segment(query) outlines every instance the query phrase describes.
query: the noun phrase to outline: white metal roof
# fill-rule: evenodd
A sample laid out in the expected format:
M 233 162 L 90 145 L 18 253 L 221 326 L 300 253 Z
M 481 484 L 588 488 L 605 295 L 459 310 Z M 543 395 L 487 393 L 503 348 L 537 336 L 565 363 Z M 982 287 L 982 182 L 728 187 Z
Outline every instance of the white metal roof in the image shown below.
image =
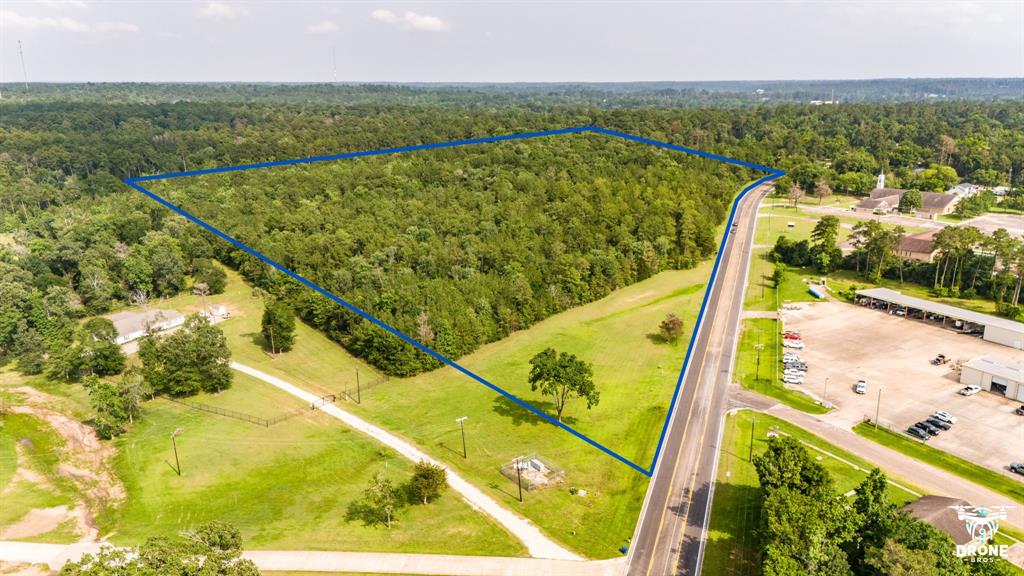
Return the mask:
M 886 288 L 873 288 L 856 291 L 856 295 L 874 298 L 895 304 L 981 325 L 997 327 L 1024 335 L 1024 324 L 1007 319 L 968 310 L 945 304 L 905 295 L 898 291 Z
M 995 376 L 1004 378 L 1009 381 L 1018 382 L 1024 382 L 1024 365 L 1004 358 L 992 357 L 987 356 L 975 358 L 964 364 L 963 367 L 972 368 Z
M 119 336 L 124 336 L 146 330 L 148 326 L 162 322 L 166 323 L 171 322 L 183 317 L 181 313 L 171 310 L 153 310 L 143 311 L 127 310 L 106 316 L 114 324 Z

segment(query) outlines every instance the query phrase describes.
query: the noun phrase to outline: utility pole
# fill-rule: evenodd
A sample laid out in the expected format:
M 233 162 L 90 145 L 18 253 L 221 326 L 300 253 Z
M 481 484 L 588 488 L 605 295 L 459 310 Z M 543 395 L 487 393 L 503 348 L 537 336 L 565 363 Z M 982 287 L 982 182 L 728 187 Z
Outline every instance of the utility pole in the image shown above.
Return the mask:
M 337 84 L 338 80 L 337 74 L 336 51 L 336 47 L 332 47 L 332 79 L 334 84 Z
M 749 451 L 748 458 L 748 462 L 752 462 L 752 455 L 753 451 L 754 441 L 755 426 L 756 416 L 752 416 L 750 432 Z
M 521 472 L 520 457 L 516 457 L 515 464 L 516 469 L 517 473 L 517 481 L 519 493 L 519 500 L 522 504 L 523 500 L 522 487 L 521 476 Z
M 274 342 L 273 327 L 274 320 L 271 314 L 271 320 L 268 325 L 270 338 L 271 350 L 272 356 L 276 355 L 276 350 Z
M 468 417 L 464 416 L 456 419 L 460 426 L 462 441 L 463 456 L 465 460 L 467 458 L 466 439 L 465 441 L 464 423 Z
M 824 383 L 823 399 L 827 402 L 827 386 L 829 381 L 829 377 L 826 377 Z
M 175 468 L 176 472 L 179 477 L 181 476 L 181 471 L 177 448 L 176 447 L 176 437 L 182 433 L 183 433 L 183 428 L 180 427 L 175 429 L 175 430 L 171 435 L 172 444 L 174 452 L 175 460 Z
M 882 387 L 880 386 L 878 391 L 876 403 L 876 413 L 874 421 L 874 426 L 876 430 L 878 428 L 878 424 L 880 409 L 880 402 L 882 391 Z
M 758 381 L 760 380 L 759 372 L 760 360 L 761 351 L 765 348 L 763 343 L 759 343 L 754 346 L 757 353 L 756 360 L 756 373 L 755 380 Z
M 359 369 L 357 366 L 356 369 L 357 393 L 357 403 L 361 405 L 361 393 L 360 376 Z
M 26 90 L 28 89 L 27 76 L 27 70 L 24 57 L 23 49 L 21 40 L 19 38 L 18 43 L 20 59 L 23 71 L 23 76 L 24 86 Z

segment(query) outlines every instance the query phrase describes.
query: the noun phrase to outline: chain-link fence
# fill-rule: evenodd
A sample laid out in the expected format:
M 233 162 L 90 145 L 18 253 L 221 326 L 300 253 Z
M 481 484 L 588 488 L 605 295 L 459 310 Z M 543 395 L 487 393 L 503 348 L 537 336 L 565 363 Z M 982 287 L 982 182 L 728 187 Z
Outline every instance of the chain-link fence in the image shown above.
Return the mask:
M 556 466 L 551 462 L 535 453 L 515 458 L 501 467 L 501 473 L 512 481 L 521 484 L 524 489 L 529 490 L 539 489 L 564 483 L 564 470 Z

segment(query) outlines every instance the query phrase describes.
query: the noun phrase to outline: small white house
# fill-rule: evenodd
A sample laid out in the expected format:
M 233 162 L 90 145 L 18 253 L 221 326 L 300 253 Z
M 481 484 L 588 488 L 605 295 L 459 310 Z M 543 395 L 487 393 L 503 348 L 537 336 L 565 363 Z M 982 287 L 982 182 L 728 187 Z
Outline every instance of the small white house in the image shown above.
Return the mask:
M 118 334 L 114 342 L 120 345 L 142 338 L 149 332 L 160 332 L 180 326 L 184 323 L 185 316 L 173 310 L 150 310 L 145 312 L 133 311 L 123 311 L 106 317 L 113 322 Z

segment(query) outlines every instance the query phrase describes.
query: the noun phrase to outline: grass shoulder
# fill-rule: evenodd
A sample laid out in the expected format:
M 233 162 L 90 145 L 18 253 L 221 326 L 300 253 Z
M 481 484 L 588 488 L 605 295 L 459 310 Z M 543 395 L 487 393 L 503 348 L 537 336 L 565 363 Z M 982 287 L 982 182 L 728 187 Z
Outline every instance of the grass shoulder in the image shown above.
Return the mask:
M 926 445 L 921 442 L 905 436 L 901 433 L 882 428 L 878 428 L 867 422 L 862 422 L 852 428 L 857 434 L 909 456 L 986 487 L 1020 503 L 1024 503 L 1024 483 L 1013 479 L 938 449 Z
M 789 406 L 808 413 L 821 414 L 829 410 L 805 393 L 785 387 L 780 378 L 779 362 L 782 355 L 782 340 L 779 334 L 780 329 L 778 320 L 770 318 L 750 318 L 743 320 L 741 337 L 737 349 L 734 376 L 744 387 L 765 395 L 772 397 Z M 760 354 L 757 349 L 762 346 Z

